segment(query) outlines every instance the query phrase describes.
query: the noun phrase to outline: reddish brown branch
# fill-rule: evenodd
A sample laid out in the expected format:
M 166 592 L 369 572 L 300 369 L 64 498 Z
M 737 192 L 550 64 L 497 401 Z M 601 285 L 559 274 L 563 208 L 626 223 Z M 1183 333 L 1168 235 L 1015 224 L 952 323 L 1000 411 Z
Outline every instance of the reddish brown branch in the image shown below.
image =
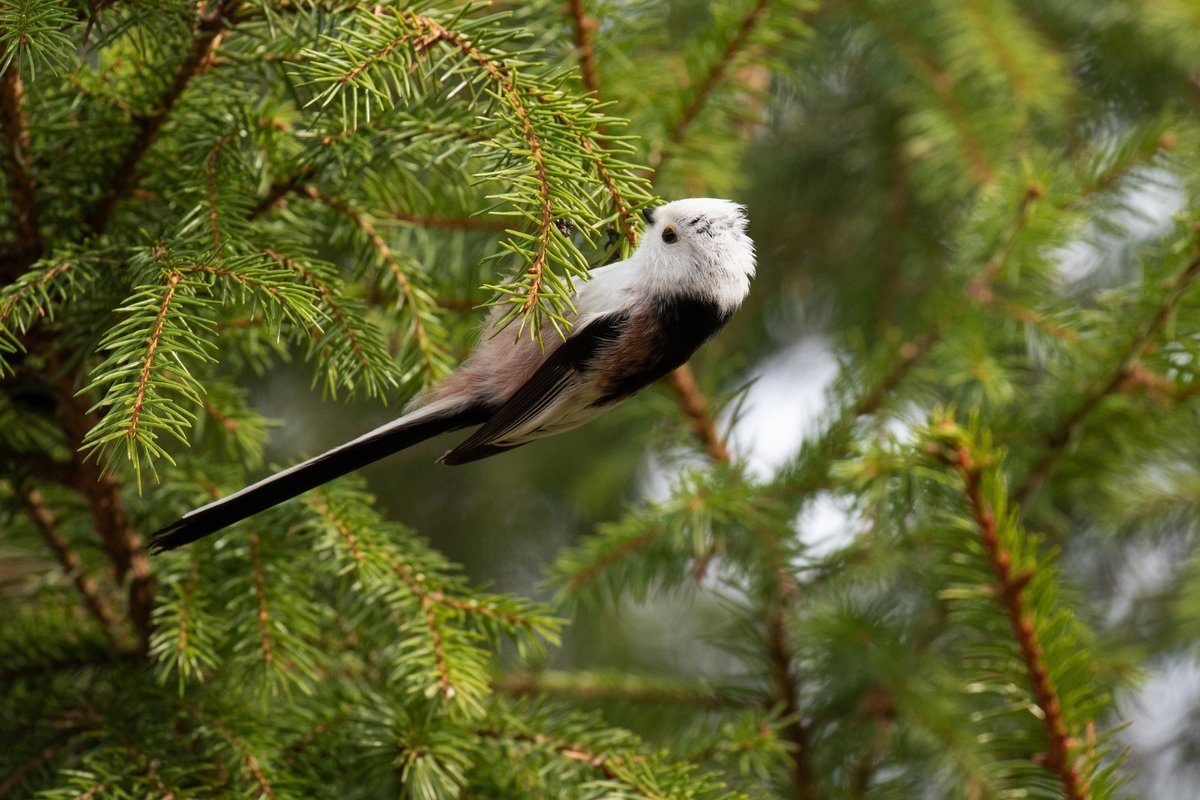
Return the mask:
M 569 0 L 568 9 L 572 21 L 573 39 L 580 68 L 581 78 L 585 87 L 589 92 L 598 97 L 600 93 L 599 78 L 595 58 L 595 52 L 592 40 L 592 34 L 596 27 L 596 22 L 587 16 L 584 0 Z
M 18 239 L 18 248 L 22 257 L 14 266 L 19 267 L 14 273 L 0 276 L 0 281 L 7 282 L 17 277 L 20 268 L 36 259 L 43 247 L 39 226 L 39 214 L 36 200 L 28 120 L 25 112 L 24 89 L 19 73 L 19 59 L 13 58 L 0 77 L 0 122 L 3 126 L 4 147 L 13 205 L 14 226 Z M 4 57 L 5 47 L 0 43 L 0 58 Z
M 1007 262 L 1019 233 L 1024 229 L 1031 217 L 1037 200 L 1044 195 L 1044 188 L 1039 183 L 1030 183 L 1019 205 L 1017 218 L 1006 232 L 1000 245 L 993 253 L 981 272 L 971 281 L 966 290 L 968 298 L 984 304 L 994 301 L 993 285 Z
M 122 622 L 95 581 L 84 569 L 81 558 L 71 549 L 68 541 L 58 530 L 57 519 L 39 491 L 31 486 L 26 485 L 19 488 L 18 492 L 27 514 L 34 524 L 42 538 L 53 553 L 67 576 L 83 598 L 85 605 L 91 614 L 99 623 L 103 632 L 111 644 L 118 646 L 124 645 L 127 637 L 122 628 Z
M 361 565 L 365 558 L 358 543 L 357 538 L 345 523 L 334 515 L 324 497 L 317 496 L 305 501 L 312 508 L 336 530 L 339 535 L 347 545 L 356 563 Z
M 219 163 L 220 149 L 227 140 L 227 136 L 210 149 L 206 175 L 207 198 L 209 207 L 209 218 L 212 236 L 214 252 L 219 253 L 221 249 L 221 243 L 218 212 L 217 174 Z
M 266 213 L 283 204 L 289 194 L 295 191 L 313 176 L 314 172 L 312 167 L 307 165 L 283 179 L 273 182 L 265 195 L 248 215 L 248 220 L 253 221 Z
M 1013 494 L 1014 500 L 1018 505 L 1026 506 L 1056 470 L 1069 444 L 1073 441 L 1085 422 L 1106 398 L 1122 389 L 1140 366 L 1140 361 L 1158 334 L 1171 318 L 1175 308 L 1200 272 L 1200 255 L 1197 255 L 1174 281 L 1152 316 L 1146 320 L 1125 349 L 1114 371 L 1106 378 L 1098 382 L 1076 407 L 1045 437 L 1045 449 Z
M 1020 651 L 1035 702 L 1040 709 L 1049 751 L 1044 760 L 1045 767 L 1057 775 L 1063 786 L 1067 800 L 1086 800 L 1087 791 L 1071 756 L 1072 741 L 1062 716 L 1059 698 L 1046 668 L 1043 651 L 1032 618 L 1025 611 L 1022 591 L 1030 578 L 1024 573 L 1013 574 L 1011 554 L 1000 541 L 995 516 L 982 491 L 983 466 L 975 462 L 966 446 L 961 446 L 949 456 L 949 462 L 962 478 L 972 517 L 980 532 L 985 555 L 992 566 L 996 583 L 993 597 L 1007 612 L 1009 622 Z
M 134 402 L 126 435 L 131 439 L 136 439 L 140 418 L 144 405 L 148 383 L 170 307 L 182 276 L 177 272 L 171 272 L 167 279 L 167 291 L 162 300 L 149 340 L 146 354 L 144 358 L 135 393 Z
M 225 21 L 236 9 L 242 0 L 222 0 L 211 11 L 197 15 L 193 28 L 194 34 L 192 43 L 152 113 L 135 116 L 134 121 L 134 137 L 125 150 L 113 173 L 106 190 L 87 218 L 87 228 L 96 234 L 104 231 L 118 202 L 126 197 L 138 183 L 140 163 L 158 136 L 164 124 L 193 78 L 205 70 L 223 35 Z
M 14 770 L 0 784 L 0 798 L 6 798 L 22 785 L 29 776 L 41 770 L 47 765 L 53 761 L 64 751 L 75 749 L 77 738 L 88 730 L 87 728 L 70 728 L 60 734 L 59 738 L 42 749 L 31 759 Z
M 182 655 L 186 650 L 190 616 L 191 603 L 197 580 L 199 576 L 200 562 L 194 558 L 192 565 L 182 587 L 179 616 L 179 631 L 177 637 L 177 651 Z

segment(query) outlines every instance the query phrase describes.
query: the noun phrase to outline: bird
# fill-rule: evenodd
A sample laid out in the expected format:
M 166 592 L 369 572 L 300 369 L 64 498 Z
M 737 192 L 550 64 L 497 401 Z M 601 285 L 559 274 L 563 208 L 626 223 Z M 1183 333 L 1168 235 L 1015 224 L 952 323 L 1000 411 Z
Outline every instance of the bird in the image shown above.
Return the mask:
M 639 245 L 628 259 L 594 269 L 573 295 L 566 337 L 500 336 L 502 310 L 494 309 L 477 346 L 458 369 L 418 396 L 400 417 L 348 442 L 190 512 L 152 535 L 150 549 L 157 553 L 186 545 L 357 469 L 443 433 L 479 425 L 473 433 L 438 459 L 444 465 L 458 465 L 486 458 L 587 423 L 685 363 L 696 350 L 724 326 L 746 298 L 757 266 L 744 206 L 725 199 L 689 198 L 642 210 L 646 225 Z

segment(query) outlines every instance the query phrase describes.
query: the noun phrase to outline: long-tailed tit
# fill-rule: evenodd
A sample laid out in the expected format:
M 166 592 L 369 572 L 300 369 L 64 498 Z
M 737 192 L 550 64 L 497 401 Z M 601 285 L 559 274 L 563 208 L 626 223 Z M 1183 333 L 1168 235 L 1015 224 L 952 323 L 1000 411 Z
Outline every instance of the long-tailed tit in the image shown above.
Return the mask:
M 644 211 L 647 227 L 639 247 L 629 259 L 593 270 L 573 298 L 572 333 L 563 340 L 547 337 L 543 347 L 528 337 L 486 334 L 462 367 L 417 399 L 405 415 L 351 441 L 189 513 L 154 535 L 152 548 L 163 551 L 187 544 L 343 475 L 438 434 L 476 425 L 481 427 L 439 459 L 443 464 L 456 465 L 484 458 L 584 424 L 681 365 L 731 318 L 747 294 L 755 269 L 754 245 L 746 233 L 742 207 L 726 200 L 693 197 Z M 496 313 L 487 328 L 495 334 Z

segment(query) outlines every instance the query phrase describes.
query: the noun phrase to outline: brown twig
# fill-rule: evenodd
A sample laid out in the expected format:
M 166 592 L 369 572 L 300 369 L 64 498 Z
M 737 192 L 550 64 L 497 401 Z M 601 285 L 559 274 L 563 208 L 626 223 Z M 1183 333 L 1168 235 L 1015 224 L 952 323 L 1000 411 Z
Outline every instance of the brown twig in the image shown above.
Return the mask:
M 252 221 L 283 204 L 287 196 L 313 177 L 315 169 L 310 165 L 306 165 L 281 180 L 273 182 L 264 197 L 257 203 L 248 216 L 248 220 Z
M 240 4 L 241 0 L 222 0 L 209 11 L 196 16 L 193 28 L 195 34 L 191 45 L 163 94 L 159 99 L 153 112 L 134 116 L 134 138 L 127 147 L 113 173 L 105 192 L 87 216 L 86 227 L 95 234 L 104 231 L 118 202 L 130 193 L 138 181 L 140 163 L 191 81 L 206 69 L 223 33 L 225 22 Z
M 184 582 L 181 591 L 178 621 L 179 629 L 177 637 L 177 650 L 181 655 L 186 652 L 187 640 L 190 621 L 191 603 L 193 595 L 199 575 L 200 563 L 194 556 L 195 550 L 193 549 L 193 562 L 187 577 Z
M 4 147 L 13 204 L 14 224 L 18 239 L 18 245 L 22 258 L 14 262 L 11 274 L 0 275 L 0 282 L 6 283 L 15 278 L 26 265 L 36 259 L 43 249 L 35 191 L 29 130 L 24 101 L 24 89 L 19 72 L 19 59 L 14 57 L 0 76 L 0 122 L 3 126 Z M 0 59 L 5 55 L 5 46 L 0 43 Z
M 1030 183 L 1019 204 L 1017 217 L 1005 233 L 999 247 L 995 250 L 982 270 L 968 285 L 966 291 L 968 298 L 984 304 L 991 303 L 994 299 L 994 283 L 1007 262 L 1018 236 L 1028 223 L 1033 213 L 1036 203 L 1044 194 L 1044 188 L 1038 183 Z
M 173 271 L 167 277 L 167 291 L 162 300 L 151 332 L 135 392 L 134 401 L 126 434 L 129 439 L 137 439 L 139 422 L 145 401 L 147 388 L 169 310 L 182 276 L 179 272 Z
M 12 294 L 0 309 L 0 325 L 4 325 L 18 302 L 24 294 L 40 288 L 62 274 L 72 269 L 72 264 L 64 261 L 48 270 L 39 278 L 22 286 L 20 291 Z M 39 314 L 44 315 L 47 311 L 39 306 Z
M 123 629 L 122 622 L 95 581 L 84 569 L 82 560 L 59 530 L 56 517 L 39 491 L 31 486 L 23 485 L 17 490 L 26 512 L 47 545 L 54 554 L 64 572 L 81 595 L 88 610 L 97 621 L 109 642 L 118 648 L 126 643 L 128 637 Z
M 11 772 L 6 779 L 0 782 L 0 798 L 6 798 L 22 785 L 30 775 L 40 770 L 55 759 L 65 750 L 72 749 L 76 744 L 75 740 L 82 734 L 86 732 L 87 728 L 76 728 L 67 729 L 61 733 L 57 739 L 40 750 L 34 757 Z
M 586 569 L 576 574 L 567 584 L 567 590 L 571 592 L 577 591 L 591 582 L 608 567 L 629 555 L 640 551 L 651 544 L 664 532 L 662 528 L 656 528 L 631 539 L 623 544 L 615 550 L 589 565 Z
M 1028 471 L 1024 479 L 1013 494 L 1014 502 L 1025 508 L 1055 471 L 1066 450 L 1088 418 L 1106 398 L 1120 390 L 1137 368 L 1141 359 L 1159 332 L 1169 321 L 1177 304 L 1200 273 L 1200 255 L 1197 255 L 1175 279 L 1152 316 L 1145 321 L 1126 347 L 1113 372 L 1094 386 L 1071 412 L 1065 416 L 1045 438 L 1044 452 Z
M 982 486 L 983 466 L 974 459 L 966 445 L 958 447 L 947 456 L 948 463 L 958 472 L 963 482 L 972 517 L 979 530 L 985 554 L 992 567 L 996 583 L 993 598 L 1005 609 L 1029 679 L 1034 701 L 1040 710 L 1049 751 L 1044 760 L 1045 767 L 1057 775 L 1062 784 L 1067 800 L 1085 800 L 1088 793 L 1071 756 L 1072 740 L 1062 717 L 1059 697 L 1046 668 L 1043 651 L 1032 617 L 1026 612 L 1022 593 L 1030 578 L 1024 574 L 1013 574 L 1011 555 L 1001 542 L 993 510 L 983 495 Z

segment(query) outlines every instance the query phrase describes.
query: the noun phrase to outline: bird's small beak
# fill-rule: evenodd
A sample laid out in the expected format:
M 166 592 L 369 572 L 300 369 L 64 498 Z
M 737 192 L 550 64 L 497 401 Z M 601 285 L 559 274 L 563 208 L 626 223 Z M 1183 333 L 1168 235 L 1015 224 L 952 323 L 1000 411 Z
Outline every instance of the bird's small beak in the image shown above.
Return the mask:
M 654 216 L 655 208 L 647 207 L 642 210 L 642 215 L 647 223 L 651 225 L 654 223 Z

